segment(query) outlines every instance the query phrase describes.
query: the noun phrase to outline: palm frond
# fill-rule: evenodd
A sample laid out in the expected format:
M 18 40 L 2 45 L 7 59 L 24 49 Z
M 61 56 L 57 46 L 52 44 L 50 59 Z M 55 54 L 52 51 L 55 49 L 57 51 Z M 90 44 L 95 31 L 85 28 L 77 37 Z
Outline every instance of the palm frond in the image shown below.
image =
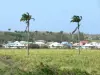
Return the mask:
M 35 21 L 35 18 L 30 18 L 34 21 Z
M 82 16 L 80 16 L 81 21 L 82 20 Z
M 27 11 L 26 13 L 22 14 L 22 16 L 20 20 L 21 21 L 25 22 L 27 25 L 31 19 L 36 20 L 33 18 L 32 17 Z
M 73 19 L 69 22 L 80 22 L 82 20 L 82 16 L 77 16 L 75 15 L 71 18 Z

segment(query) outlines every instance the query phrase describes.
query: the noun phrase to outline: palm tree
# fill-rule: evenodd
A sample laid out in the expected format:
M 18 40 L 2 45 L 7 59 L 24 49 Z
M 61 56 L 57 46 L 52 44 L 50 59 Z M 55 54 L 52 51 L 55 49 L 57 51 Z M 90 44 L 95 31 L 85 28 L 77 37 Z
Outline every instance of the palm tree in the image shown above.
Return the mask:
M 80 21 L 82 20 L 82 16 L 78 16 L 74 15 L 72 18 L 71 22 L 76 22 L 77 23 L 78 35 L 79 48 L 79 55 L 80 53 L 80 29 L 79 31 L 80 27 Z
M 27 32 L 27 35 L 28 39 L 27 37 L 28 44 L 27 49 L 28 53 L 27 53 L 29 56 L 29 32 L 30 20 L 33 19 L 33 21 L 36 19 L 32 18 L 32 17 L 28 12 L 23 14 L 22 15 L 22 16 L 20 20 L 21 21 L 25 22 L 27 24 L 26 28 Z

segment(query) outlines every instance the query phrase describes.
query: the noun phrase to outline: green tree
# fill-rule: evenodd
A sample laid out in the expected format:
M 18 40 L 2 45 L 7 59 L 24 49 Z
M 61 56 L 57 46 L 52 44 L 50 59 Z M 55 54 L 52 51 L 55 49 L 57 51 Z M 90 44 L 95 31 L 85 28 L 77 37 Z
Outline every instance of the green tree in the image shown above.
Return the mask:
M 16 33 L 17 33 L 17 30 L 13 31 Z
M 50 32 L 51 36 L 53 33 L 51 30 Z
M 28 44 L 27 49 L 28 52 L 27 53 L 29 56 L 29 32 L 30 20 L 33 19 L 33 21 L 36 19 L 32 18 L 32 17 L 28 12 L 23 14 L 22 15 L 22 16 L 20 20 L 21 21 L 25 22 L 27 25 L 26 27 L 27 31 L 27 35 L 28 39 L 27 37 Z
M 49 34 L 49 31 L 46 31 L 47 34 Z
M 60 31 L 60 36 L 61 38 L 60 40 L 62 43 L 63 39 L 63 31 Z
M 82 16 L 78 16 L 74 15 L 72 18 L 71 22 L 76 22 L 77 23 L 78 35 L 79 48 L 79 55 L 80 53 L 80 29 L 79 31 L 80 27 L 80 21 L 82 20 Z
M 11 31 L 11 28 L 9 28 L 8 31 Z
M 36 30 L 35 33 L 35 40 L 39 39 L 38 38 L 38 35 L 39 31 Z

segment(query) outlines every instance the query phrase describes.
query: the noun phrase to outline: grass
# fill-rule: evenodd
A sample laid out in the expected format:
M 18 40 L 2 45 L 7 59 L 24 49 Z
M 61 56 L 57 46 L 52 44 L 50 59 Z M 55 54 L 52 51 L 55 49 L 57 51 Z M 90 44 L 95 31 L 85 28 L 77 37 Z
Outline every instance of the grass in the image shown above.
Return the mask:
M 27 56 L 27 51 L 23 49 L 24 50 L 17 49 L 19 50 L 15 49 L 10 49 L 4 50 L 6 49 L 1 49 L 0 52 L 0 69 L 1 69 L 8 66 L 16 68 L 16 67 L 23 70 L 28 71 L 30 71 L 42 62 L 42 63 L 50 66 L 54 66 L 60 69 L 60 70 L 67 69 L 78 69 L 87 71 L 89 73 L 94 72 L 92 73 L 96 73 L 94 75 L 98 74 L 99 75 L 100 75 L 100 51 L 98 50 L 82 50 L 80 55 L 78 55 L 78 50 L 74 50 L 60 49 L 38 49 L 30 50 L 30 54 L 31 55 Z

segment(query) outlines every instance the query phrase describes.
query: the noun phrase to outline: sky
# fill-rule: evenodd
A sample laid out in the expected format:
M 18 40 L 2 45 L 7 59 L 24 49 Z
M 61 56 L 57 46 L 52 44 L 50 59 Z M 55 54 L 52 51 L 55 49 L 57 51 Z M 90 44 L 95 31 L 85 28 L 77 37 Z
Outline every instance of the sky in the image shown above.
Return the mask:
M 68 32 L 72 32 L 75 28 L 78 25 L 75 23 L 70 23 L 70 21 L 73 15 L 76 15 L 84 17 L 80 23 L 81 24 L 80 29 L 81 32 L 92 34 L 100 34 L 100 0 L 1 0 L 0 3 L 0 31 L 8 31 L 8 28 L 11 28 L 12 31 L 18 30 L 23 31 L 25 30 L 26 24 L 24 22 L 20 22 L 21 15 L 24 13 L 29 12 L 35 20 L 36 21 L 31 21 L 30 26 L 30 31 L 37 31 L 35 30 L 42 31 L 50 31 L 57 32 L 61 31 Z

